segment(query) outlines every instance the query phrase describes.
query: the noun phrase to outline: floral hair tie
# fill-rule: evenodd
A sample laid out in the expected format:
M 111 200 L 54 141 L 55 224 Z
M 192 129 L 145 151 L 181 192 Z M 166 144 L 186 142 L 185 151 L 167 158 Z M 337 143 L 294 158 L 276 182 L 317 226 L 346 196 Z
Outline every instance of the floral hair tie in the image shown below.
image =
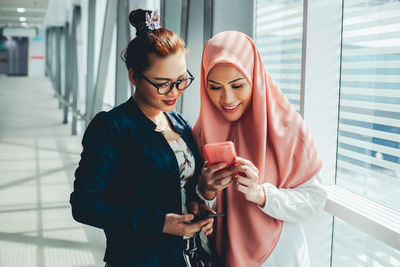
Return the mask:
M 137 27 L 137 35 L 142 35 L 147 33 L 147 32 L 155 30 L 161 28 L 159 20 L 159 17 L 158 10 L 156 10 L 152 13 L 155 15 L 150 15 L 150 12 L 146 12 L 145 17 L 145 21 L 140 23 L 139 27 Z
M 150 16 L 149 13 L 146 12 L 146 22 L 145 22 L 148 29 L 151 30 L 159 29 L 160 27 L 159 17 L 158 10 L 155 10 L 153 15 Z

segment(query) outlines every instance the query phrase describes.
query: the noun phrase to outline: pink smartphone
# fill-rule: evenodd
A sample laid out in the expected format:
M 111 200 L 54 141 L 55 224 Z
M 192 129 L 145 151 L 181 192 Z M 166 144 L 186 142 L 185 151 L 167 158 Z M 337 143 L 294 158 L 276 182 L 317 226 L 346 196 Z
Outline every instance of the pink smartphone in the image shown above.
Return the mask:
M 229 141 L 224 142 L 209 144 L 204 145 L 203 148 L 204 153 L 209 165 L 213 165 L 220 162 L 226 162 L 228 166 L 235 165 L 237 155 L 235 149 L 233 142 Z

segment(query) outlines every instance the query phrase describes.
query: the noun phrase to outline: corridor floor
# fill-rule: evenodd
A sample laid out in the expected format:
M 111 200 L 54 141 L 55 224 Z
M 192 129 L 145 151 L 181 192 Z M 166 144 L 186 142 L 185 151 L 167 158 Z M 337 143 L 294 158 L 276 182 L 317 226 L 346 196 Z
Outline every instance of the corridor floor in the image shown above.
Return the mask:
M 105 241 L 101 230 L 83 225 L 73 220 L 69 203 L 69 194 L 71 193 L 75 170 L 79 161 L 81 149 L 81 136 L 71 136 L 71 123 L 62 125 L 62 110 L 58 108 L 58 103 L 49 80 L 45 78 L 7 77 L 0 77 L 0 267 L 43 267 L 80 266 L 85 267 L 104 266 L 103 259 Z

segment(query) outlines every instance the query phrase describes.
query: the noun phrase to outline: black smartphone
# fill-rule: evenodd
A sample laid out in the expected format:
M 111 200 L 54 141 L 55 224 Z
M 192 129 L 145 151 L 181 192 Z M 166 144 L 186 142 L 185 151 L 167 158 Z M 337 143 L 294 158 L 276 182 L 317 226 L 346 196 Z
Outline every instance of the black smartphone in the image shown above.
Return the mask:
M 224 213 L 220 213 L 212 214 L 214 213 L 209 213 L 207 214 L 195 215 L 195 217 L 193 221 L 193 222 L 197 222 L 208 218 L 213 218 L 225 216 L 225 214 Z

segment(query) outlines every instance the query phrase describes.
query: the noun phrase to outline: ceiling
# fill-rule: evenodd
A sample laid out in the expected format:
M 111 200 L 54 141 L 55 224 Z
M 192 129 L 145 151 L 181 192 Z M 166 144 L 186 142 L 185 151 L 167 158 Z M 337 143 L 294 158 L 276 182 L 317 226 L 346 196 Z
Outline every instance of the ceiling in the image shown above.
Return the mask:
M 32 27 L 39 26 L 43 25 L 49 0 L 0 0 L 0 27 Z M 17 8 L 24 8 L 26 11 L 19 13 L 17 10 Z
M 69 16 L 72 12 L 74 5 L 79 5 L 88 0 L 0 0 L 0 28 L 17 28 L 21 29 L 26 28 L 30 28 L 56 26 L 64 26 Z M 19 8 L 24 8 L 25 10 L 22 14 L 16 10 Z M 20 17 L 24 17 L 26 21 L 21 21 Z

